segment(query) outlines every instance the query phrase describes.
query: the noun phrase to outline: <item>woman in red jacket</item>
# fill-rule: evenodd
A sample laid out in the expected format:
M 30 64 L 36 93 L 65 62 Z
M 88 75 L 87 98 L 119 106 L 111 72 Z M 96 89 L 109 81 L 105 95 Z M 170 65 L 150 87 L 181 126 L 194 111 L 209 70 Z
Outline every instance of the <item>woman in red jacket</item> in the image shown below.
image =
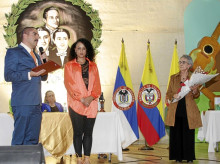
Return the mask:
M 89 159 L 92 145 L 92 134 L 95 121 L 98 109 L 98 99 L 101 93 L 101 88 L 99 75 L 97 66 L 94 61 L 95 61 L 95 55 L 94 50 L 91 44 L 88 40 L 81 38 L 74 43 L 71 48 L 70 53 L 70 57 L 69 62 L 66 63 L 64 73 L 64 83 L 67 90 L 67 99 L 71 121 L 73 126 L 73 134 L 74 132 L 73 141 L 74 147 L 77 157 L 77 164 L 84 163 L 90 163 Z M 82 146 L 84 150 L 84 162 L 82 159 Z

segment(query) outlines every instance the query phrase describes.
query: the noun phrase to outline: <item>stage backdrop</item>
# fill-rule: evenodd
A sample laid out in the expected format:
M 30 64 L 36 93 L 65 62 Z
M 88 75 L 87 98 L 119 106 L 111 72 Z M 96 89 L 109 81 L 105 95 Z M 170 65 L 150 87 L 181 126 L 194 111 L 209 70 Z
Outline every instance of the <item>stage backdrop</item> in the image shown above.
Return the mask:
M 85 38 L 91 41 L 97 53 L 98 53 L 97 49 L 101 43 L 100 37 L 102 32 L 101 30 L 102 24 L 98 14 L 98 11 L 92 8 L 91 4 L 87 3 L 82 0 L 77 1 L 73 0 L 49 0 L 45 1 L 41 0 L 19 0 L 18 3 L 12 5 L 11 12 L 5 14 L 7 20 L 7 24 L 3 26 L 6 34 L 4 36 L 9 48 L 17 46 L 21 41 L 21 36 L 22 30 L 26 27 L 36 27 L 39 34 L 39 38 L 37 46 L 35 52 L 39 53 L 39 48 L 42 47 L 44 52 L 46 52 L 48 59 L 53 61 L 62 66 L 59 70 L 50 73 L 46 82 L 42 82 L 42 92 L 44 93 L 49 90 L 55 91 L 56 100 L 64 106 L 66 106 L 66 102 L 67 96 L 66 90 L 64 86 L 64 64 L 68 61 L 69 53 L 71 46 L 77 39 L 81 38 Z M 44 98 L 44 94 L 42 97 Z
M 129 0 L 85 0 L 84 2 L 91 4 L 91 8 L 95 11 L 96 10 L 102 23 L 102 31 L 100 40 L 97 43 L 103 42 L 97 48 L 98 53 L 96 60 L 99 70 L 101 80 L 102 90 L 104 92 L 105 102 L 105 111 L 111 111 L 112 96 L 121 48 L 121 40 L 123 37 L 126 49 L 126 53 L 135 95 L 137 97 L 147 50 L 147 41 L 150 40 L 151 46 L 151 54 L 155 65 L 155 69 L 157 76 L 163 99 L 167 88 L 167 84 L 175 39 L 177 39 L 178 45 L 178 55 L 180 56 L 186 52 L 189 53 L 191 48 L 197 48 L 193 46 L 185 51 L 184 20 L 184 12 L 188 5 L 197 0 Z M 5 82 L 3 74 L 4 70 L 4 58 L 8 45 L 3 35 L 7 35 L 3 27 L 8 25 L 8 22 L 4 14 L 10 14 L 13 3 L 17 4 L 18 0 L 12 0 L 8 1 L 0 1 L 0 40 L 1 44 L 0 49 L 0 102 L 1 105 L 0 112 L 7 112 L 11 89 L 11 84 Z M 66 91 L 64 87 L 60 87 L 61 89 L 58 94 L 64 96 Z M 41 4 L 39 11 L 39 19 L 42 18 L 42 10 L 44 3 Z M 207 8 L 204 13 L 213 13 L 211 8 Z M 63 25 L 69 21 L 60 20 L 60 25 Z M 44 98 L 46 88 L 44 88 L 42 94 Z M 92 38 L 89 32 L 86 36 Z M 57 76 L 62 78 L 62 72 Z M 65 101 L 58 98 L 57 98 L 57 101 Z M 84 19 L 80 17 L 76 21 Z M 215 0 L 209 0 L 210 3 Z M 200 8 L 199 2 L 197 7 Z M 87 12 L 85 16 L 89 16 Z M 197 43 L 193 43 L 193 45 L 197 45 Z M 29 0 L 22 0 L 28 2 Z M 191 18 L 193 15 L 189 15 Z M 40 5 L 41 1 L 38 2 Z

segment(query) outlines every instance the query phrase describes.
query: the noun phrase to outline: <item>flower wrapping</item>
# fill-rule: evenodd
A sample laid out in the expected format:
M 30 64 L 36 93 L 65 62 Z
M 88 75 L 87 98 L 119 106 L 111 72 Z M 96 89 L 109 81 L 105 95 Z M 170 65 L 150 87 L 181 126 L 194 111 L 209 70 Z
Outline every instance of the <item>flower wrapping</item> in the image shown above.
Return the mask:
M 184 84 L 184 86 L 182 86 L 179 93 L 178 92 L 178 96 L 181 97 L 177 99 L 173 99 L 171 102 L 173 103 L 179 101 L 181 99 L 191 91 L 190 87 L 196 85 L 200 85 L 204 84 L 209 81 L 213 78 L 219 75 L 219 73 L 215 74 L 207 74 L 198 72 L 194 71 L 196 72 L 192 72 L 194 73 L 192 74 L 190 79 L 185 81 Z

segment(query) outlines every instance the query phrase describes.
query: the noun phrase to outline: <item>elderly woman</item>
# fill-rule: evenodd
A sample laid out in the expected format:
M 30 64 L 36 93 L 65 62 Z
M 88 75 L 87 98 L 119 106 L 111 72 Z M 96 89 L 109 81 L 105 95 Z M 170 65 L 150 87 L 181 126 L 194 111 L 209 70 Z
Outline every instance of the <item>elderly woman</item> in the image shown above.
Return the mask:
M 194 99 L 199 97 L 200 93 L 198 89 L 198 85 L 194 86 L 190 88 L 191 90 L 186 96 L 182 98 L 178 96 L 178 92 L 186 80 L 190 78 L 191 74 L 189 71 L 193 64 L 192 58 L 188 55 L 183 55 L 179 61 L 180 72 L 171 76 L 169 86 L 166 95 L 166 101 L 172 101 L 172 99 L 180 99 L 177 102 L 169 104 L 168 109 L 165 125 L 170 126 L 169 157 L 170 160 L 176 160 L 176 162 L 182 162 L 182 160 L 187 160 L 187 162 L 193 162 L 195 159 L 195 146 L 194 142 L 195 134 L 195 128 L 201 127 L 202 125 L 200 114 L 199 110 Z
M 42 113 L 43 111 L 52 112 L 62 112 L 64 111 L 62 105 L 60 103 L 56 102 L 55 95 L 53 91 L 49 90 L 45 93 L 45 96 L 44 103 L 42 103 L 41 109 Z

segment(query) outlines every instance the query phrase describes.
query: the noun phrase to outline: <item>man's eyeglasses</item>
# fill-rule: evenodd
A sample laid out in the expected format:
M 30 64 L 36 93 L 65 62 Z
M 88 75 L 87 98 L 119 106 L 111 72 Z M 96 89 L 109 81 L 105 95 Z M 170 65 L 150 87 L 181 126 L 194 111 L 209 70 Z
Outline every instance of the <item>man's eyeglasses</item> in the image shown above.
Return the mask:
M 189 63 L 186 61 L 180 61 L 177 63 L 182 64 Z

